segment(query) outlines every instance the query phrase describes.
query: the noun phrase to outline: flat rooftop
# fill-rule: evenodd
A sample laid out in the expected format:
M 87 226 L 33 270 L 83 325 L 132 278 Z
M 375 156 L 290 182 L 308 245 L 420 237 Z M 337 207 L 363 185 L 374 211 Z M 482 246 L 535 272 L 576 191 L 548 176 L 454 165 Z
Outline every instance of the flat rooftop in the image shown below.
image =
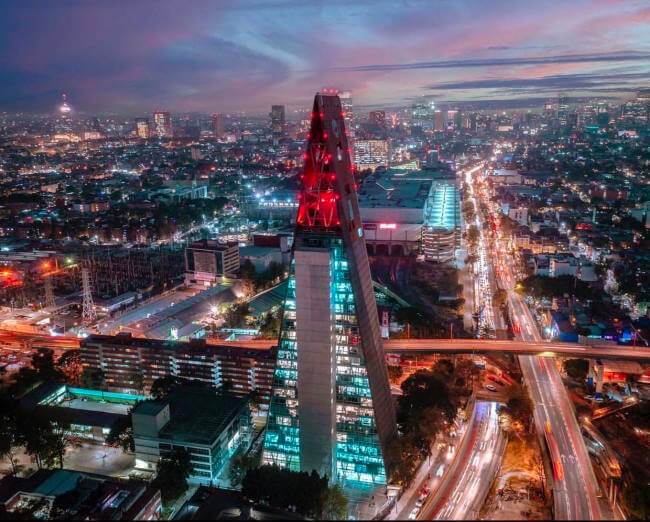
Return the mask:
M 170 421 L 159 431 L 159 438 L 170 439 L 190 443 L 211 445 L 226 428 L 234 418 L 241 414 L 248 401 L 246 398 L 239 398 L 229 394 L 220 394 L 211 389 L 189 386 L 183 386 L 172 393 L 166 401 L 146 401 L 137 405 L 133 412 L 148 415 L 155 415 L 167 402 L 170 407 Z
M 459 193 L 454 184 L 442 182 L 435 182 L 427 202 L 427 208 L 425 214 L 425 226 L 433 228 L 439 228 L 451 230 L 460 225 L 459 205 Z

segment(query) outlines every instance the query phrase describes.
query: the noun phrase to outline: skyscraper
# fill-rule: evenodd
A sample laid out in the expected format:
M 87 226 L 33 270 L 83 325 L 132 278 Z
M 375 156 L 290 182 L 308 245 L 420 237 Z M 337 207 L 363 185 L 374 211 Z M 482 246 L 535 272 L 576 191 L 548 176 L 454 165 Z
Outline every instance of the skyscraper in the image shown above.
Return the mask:
M 339 98 L 341 103 L 347 135 L 350 158 L 351 164 L 355 165 L 355 133 L 353 105 L 350 91 L 343 91 L 339 93 Z
M 214 137 L 218 139 L 224 136 L 225 130 L 225 116 L 222 114 L 212 114 L 212 125 Z
M 153 113 L 153 134 L 159 138 L 169 138 L 173 137 L 173 132 L 172 127 L 171 116 L 169 112 L 158 111 Z
M 379 110 L 377 111 L 370 111 L 368 119 L 370 124 L 378 126 L 384 128 L 386 124 L 386 116 L 385 111 Z
M 285 105 L 272 105 L 270 114 L 273 143 L 277 144 L 282 137 L 284 133 L 285 129 Z
M 149 118 L 136 118 L 135 120 L 136 132 L 137 136 L 142 139 L 147 139 L 150 137 L 150 133 Z
M 380 166 L 389 166 L 389 140 L 371 139 L 369 140 L 357 140 L 355 147 L 355 155 L 356 161 L 355 165 L 358 170 L 372 169 L 373 170 Z
M 316 471 L 327 475 L 347 489 L 360 487 L 366 489 L 387 483 L 384 462 L 385 447 L 396 431 L 395 415 L 381 342 L 377 311 L 351 165 L 340 98 L 332 94 L 317 94 L 312 113 L 310 137 L 307 146 L 288 287 L 281 327 L 273 389 L 263 450 L 263 462 L 295 470 Z

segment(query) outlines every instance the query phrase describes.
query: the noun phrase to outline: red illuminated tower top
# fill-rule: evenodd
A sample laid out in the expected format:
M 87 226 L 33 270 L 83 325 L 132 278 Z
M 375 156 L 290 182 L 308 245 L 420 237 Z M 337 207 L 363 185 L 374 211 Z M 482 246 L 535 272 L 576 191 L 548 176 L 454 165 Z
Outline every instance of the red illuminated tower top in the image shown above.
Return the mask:
M 351 230 L 360 224 L 357 201 L 344 120 L 344 116 L 339 98 L 336 94 L 326 93 L 318 93 L 315 98 L 311 119 L 311 125 L 304 160 L 304 168 L 301 178 L 302 187 L 299 196 L 299 206 L 297 218 L 297 230 L 306 231 L 332 232 L 346 229 Z

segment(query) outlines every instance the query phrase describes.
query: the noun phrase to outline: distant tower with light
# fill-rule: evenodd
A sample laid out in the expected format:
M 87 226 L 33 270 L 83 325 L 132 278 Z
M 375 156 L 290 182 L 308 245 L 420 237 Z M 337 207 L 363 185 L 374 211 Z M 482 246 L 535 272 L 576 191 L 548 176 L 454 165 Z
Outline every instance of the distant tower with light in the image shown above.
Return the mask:
M 88 324 L 94 321 L 97 317 L 92 296 L 89 268 L 82 268 L 81 274 L 82 278 L 82 292 L 83 296 L 82 307 L 82 320 L 83 324 Z
M 67 100 L 67 96 L 64 92 L 64 94 L 62 94 L 62 102 L 60 106 L 59 107 L 59 111 L 63 116 L 68 115 L 71 113 L 72 109 L 70 105 L 68 104 Z

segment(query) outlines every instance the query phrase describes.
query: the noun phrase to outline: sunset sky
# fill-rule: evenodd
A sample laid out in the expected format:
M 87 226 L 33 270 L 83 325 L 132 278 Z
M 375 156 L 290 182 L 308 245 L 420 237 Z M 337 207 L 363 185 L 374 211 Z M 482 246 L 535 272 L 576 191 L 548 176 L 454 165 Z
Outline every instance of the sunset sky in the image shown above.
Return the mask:
M 565 93 L 571 96 L 586 95 L 625 96 L 639 88 L 650 87 L 650 2 L 632 0 L 514 1 L 488 0 L 390 0 L 289 0 L 283 1 L 173 0 L 5 0 L 0 7 L 0 111 L 51 112 L 66 91 L 73 107 L 81 111 L 137 113 L 162 108 L 174 111 L 263 111 L 275 102 L 294 107 L 307 106 L 315 90 L 325 85 L 351 89 L 356 105 L 400 105 L 422 95 L 432 95 L 441 100 L 475 100 L 544 97 Z

